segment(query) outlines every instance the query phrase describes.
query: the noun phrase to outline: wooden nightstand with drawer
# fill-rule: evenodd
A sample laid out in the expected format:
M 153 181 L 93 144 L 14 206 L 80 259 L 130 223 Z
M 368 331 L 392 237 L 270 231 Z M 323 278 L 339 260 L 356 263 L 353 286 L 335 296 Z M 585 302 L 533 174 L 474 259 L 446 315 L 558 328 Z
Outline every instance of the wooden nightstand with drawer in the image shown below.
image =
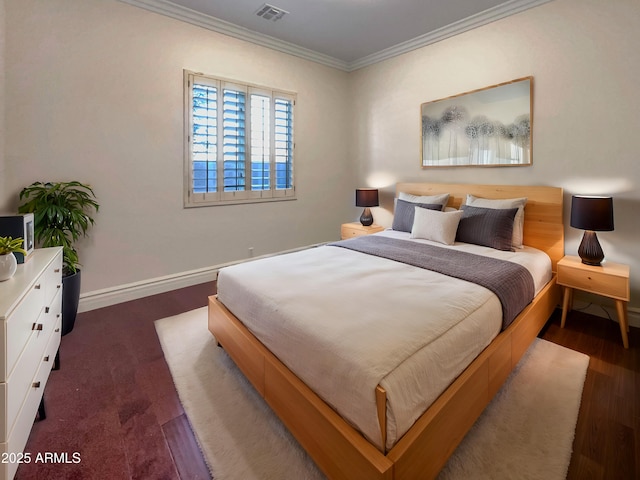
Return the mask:
M 384 230 L 384 227 L 374 224 L 368 226 L 364 226 L 358 222 L 348 223 L 342 224 L 341 229 L 341 239 L 346 239 L 359 236 L 373 234 Z
M 564 294 L 561 327 L 564 327 L 567 313 L 572 309 L 573 290 L 576 289 L 607 297 L 615 300 L 619 323 L 624 347 L 628 349 L 628 328 L 627 305 L 630 297 L 629 274 L 629 266 L 611 262 L 606 262 L 599 266 L 594 266 L 583 264 L 578 256 L 565 256 L 558 263 L 558 272 L 557 283 L 563 287 Z

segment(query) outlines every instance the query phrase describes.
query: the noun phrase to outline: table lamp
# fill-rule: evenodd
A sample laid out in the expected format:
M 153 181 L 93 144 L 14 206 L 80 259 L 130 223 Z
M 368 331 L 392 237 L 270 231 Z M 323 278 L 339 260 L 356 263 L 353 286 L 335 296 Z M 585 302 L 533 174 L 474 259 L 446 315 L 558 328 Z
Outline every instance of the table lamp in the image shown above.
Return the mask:
M 373 217 L 369 207 L 379 206 L 378 191 L 379 190 L 371 188 L 360 188 L 356 190 L 356 206 L 361 207 L 365 207 L 360 219 L 361 224 L 364 226 L 370 226 L 373 222 Z
M 596 235 L 596 231 L 614 231 L 613 206 L 612 197 L 595 196 L 573 195 L 572 197 L 570 225 L 572 227 L 585 230 L 583 237 L 578 250 L 578 253 L 584 264 L 590 265 L 599 266 L 604 258 L 604 254 Z

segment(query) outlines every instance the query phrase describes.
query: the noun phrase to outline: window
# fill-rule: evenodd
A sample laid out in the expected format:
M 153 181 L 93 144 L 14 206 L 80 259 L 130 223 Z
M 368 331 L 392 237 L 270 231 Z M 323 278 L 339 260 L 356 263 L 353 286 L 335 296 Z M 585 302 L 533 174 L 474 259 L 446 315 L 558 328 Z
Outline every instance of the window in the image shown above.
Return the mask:
M 291 199 L 295 196 L 293 168 L 294 155 L 293 126 L 295 98 L 292 94 L 205 76 L 185 70 L 185 206 L 196 206 Z

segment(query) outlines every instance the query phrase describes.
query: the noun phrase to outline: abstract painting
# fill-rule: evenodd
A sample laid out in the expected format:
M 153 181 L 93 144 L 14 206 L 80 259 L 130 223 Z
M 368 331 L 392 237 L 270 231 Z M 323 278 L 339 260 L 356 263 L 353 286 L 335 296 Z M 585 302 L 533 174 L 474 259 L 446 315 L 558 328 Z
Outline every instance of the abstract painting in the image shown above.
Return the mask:
M 532 165 L 532 101 L 533 77 L 526 77 L 515 80 L 430 102 L 421 105 L 422 132 L 422 167 L 483 166 L 517 166 Z

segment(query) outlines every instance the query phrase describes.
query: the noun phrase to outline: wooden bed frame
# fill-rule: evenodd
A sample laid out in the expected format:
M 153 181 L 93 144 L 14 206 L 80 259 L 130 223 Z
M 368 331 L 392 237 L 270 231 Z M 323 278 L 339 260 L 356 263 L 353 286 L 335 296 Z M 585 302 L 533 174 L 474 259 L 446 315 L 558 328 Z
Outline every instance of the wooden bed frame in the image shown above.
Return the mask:
M 394 479 L 401 480 L 434 478 L 503 383 L 559 303 L 560 293 L 554 272 L 553 278 L 506 330 L 500 333 L 492 342 L 439 397 L 389 452 L 382 453 L 344 420 L 286 367 L 230 312 L 213 296 L 209 298 L 209 329 L 216 339 L 329 479 L 360 480 Z M 398 183 L 396 191 L 420 195 L 450 194 L 448 206 L 459 207 L 467 193 L 486 198 L 528 198 L 525 210 L 524 243 L 544 251 L 551 257 L 555 273 L 557 261 L 564 255 L 563 193 L 561 188 L 538 186 L 512 186 L 412 183 Z M 376 394 L 381 430 L 386 424 L 386 397 L 383 388 L 377 387 Z

